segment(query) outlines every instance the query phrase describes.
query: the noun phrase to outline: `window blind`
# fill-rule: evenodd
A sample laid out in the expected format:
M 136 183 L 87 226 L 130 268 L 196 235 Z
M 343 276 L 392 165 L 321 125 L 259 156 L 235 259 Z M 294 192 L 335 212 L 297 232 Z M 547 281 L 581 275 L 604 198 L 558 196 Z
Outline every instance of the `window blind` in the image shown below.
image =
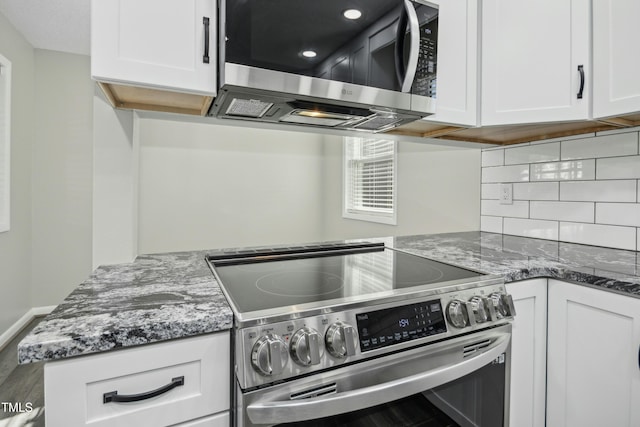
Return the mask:
M 371 139 L 350 137 L 345 139 L 345 170 L 345 210 L 349 213 L 364 213 L 369 215 L 390 216 L 395 215 L 395 157 L 396 149 L 394 141 L 379 139 Z

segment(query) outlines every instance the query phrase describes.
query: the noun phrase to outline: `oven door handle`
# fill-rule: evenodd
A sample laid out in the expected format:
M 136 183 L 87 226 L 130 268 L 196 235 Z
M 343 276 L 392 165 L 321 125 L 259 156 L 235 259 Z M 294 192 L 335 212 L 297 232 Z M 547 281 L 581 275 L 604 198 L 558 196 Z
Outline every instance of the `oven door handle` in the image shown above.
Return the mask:
M 304 421 L 310 419 L 326 417 L 354 411 L 375 406 L 413 395 L 433 388 L 469 374 L 492 362 L 507 350 L 510 342 L 510 333 L 496 337 L 489 346 L 477 350 L 475 355 L 467 357 L 460 361 L 444 365 L 435 369 L 386 382 L 349 391 L 305 399 L 263 402 L 258 402 L 248 405 L 246 409 L 249 419 L 255 424 L 275 424 Z

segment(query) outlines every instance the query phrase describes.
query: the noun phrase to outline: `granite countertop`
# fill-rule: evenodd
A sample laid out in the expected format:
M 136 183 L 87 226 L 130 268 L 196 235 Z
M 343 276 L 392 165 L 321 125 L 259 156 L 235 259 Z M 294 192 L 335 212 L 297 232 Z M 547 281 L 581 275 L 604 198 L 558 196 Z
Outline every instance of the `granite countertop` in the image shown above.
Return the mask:
M 234 315 L 205 261 L 207 250 L 139 256 L 134 263 L 99 267 L 26 337 L 18 345 L 19 363 L 47 361 L 231 329 Z M 373 240 L 381 240 L 394 248 L 473 270 L 502 275 L 507 282 L 544 277 L 558 278 L 640 298 L 640 252 L 611 249 L 481 232 L 458 233 L 409 236 Z
M 141 256 L 133 263 L 98 267 L 87 280 L 78 286 L 65 300 L 24 338 L 18 345 L 18 362 L 25 363 L 53 360 L 208 333 L 230 329 L 233 321 L 233 313 L 205 261 L 206 251 L 195 251 Z
M 482 232 L 455 233 L 395 237 L 392 245 L 397 249 L 436 260 L 486 273 L 503 275 L 506 283 L 542 277 L 560 279 L 620 293 L 640 298 L 640 252 L 614 249 L 584 245 Z

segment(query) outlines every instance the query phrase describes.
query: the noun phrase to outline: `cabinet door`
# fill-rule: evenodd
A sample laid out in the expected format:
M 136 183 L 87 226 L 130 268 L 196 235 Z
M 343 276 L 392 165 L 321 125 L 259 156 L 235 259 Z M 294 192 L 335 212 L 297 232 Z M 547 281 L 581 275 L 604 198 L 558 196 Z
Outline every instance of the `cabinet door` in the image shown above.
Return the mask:
M 640 68 L 640 57 L 637 53 L 637 49 L 631 48 L 640 38 L 640 27 L 637 22 L 640 17 L 640 3 L 636 0 L 593 0 L 593 48 L 594 74 L 593 117 L 598 118 L 640 111 L 640 80 L 637 73 Z
M 177 425 L 176 427 L 229 427 L 230 423 L 230 415 L 229 411 L 227 411 L 213 416 L 207 417 Z
M 590 30 L 590 0 L 484 0 L 482 13 L 482 125 L 490 125 L 547 122 L 587 119 L 589 115 L 590 83 L 591 79 L 589 34 Z M 581 100 L 578 96 L 582 80 L 584 84 Z M 577 68 L 582 65 L 584 80 Z
M 215 94 L 216 46 L 216 14 L 213 0 L 116 0 L 112 1 L 94 0 L 92 4 L 92 77 L 97 80 L 209 95 Z M 208 63 L 205 57 L 205 38 L 208 32 Z M 203 18 L 210 18 L 207 25 Z
M 231 406 L 230 399 L 231 382 L 230 373 L 230 333 L 226 331 L 206 335 L 84 356 L 46 363 L 44 369 L 45 414 L 47 427 L 85 426 L 100 427 L 124 426 L 151 427 L 172 425 L 215 414 L 220 416 L 200 420 L 208 426 L 218 426 L 225 418 Z M 115 392 L 119 395 L 138 395 L 141 399 L 131 402 L 108 401 L 108 396 Z M 155 396 L 152 391 L 165 388 L 161 394 Z
M 506 284 L 507 290 L 513 297 L 516 310 L 516 315 L 513 323 L 512 340 L 510 407 L 510 426 L 519 427 L 545 427 L 546 368 L 547 298 L 547 279 L 535 279 L 526 281 Z
M 600 427 L 604 426 L 635 427 L 640 425 L 640 376 L 639 361 L 640 329 L 640 300 L 630 297 L 549 279 L 547 387 L 547 426 L 552 427 Z
M 478 30 L 478 2 L 474 0 L 438 0 L 434 1 L 439 7 L 436 105 L 436 114 L 423 119 L 428 122 L 440 122 L 466 126 L 477 126 L 478 68 Z

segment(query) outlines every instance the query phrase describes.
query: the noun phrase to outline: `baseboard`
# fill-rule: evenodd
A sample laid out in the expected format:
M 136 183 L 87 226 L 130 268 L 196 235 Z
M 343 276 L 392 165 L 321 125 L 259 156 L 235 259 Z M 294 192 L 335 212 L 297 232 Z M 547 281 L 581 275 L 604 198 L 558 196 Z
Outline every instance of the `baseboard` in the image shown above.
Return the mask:
M 36 317 L 45 315 L 50 313 L 57 306 L 44 306 L 42 307 L 36 307 L 32 308 L 25 313 L 22 317 L 11 326 L 5 332 L 0 335 L 0 351 L 30 322 Z

